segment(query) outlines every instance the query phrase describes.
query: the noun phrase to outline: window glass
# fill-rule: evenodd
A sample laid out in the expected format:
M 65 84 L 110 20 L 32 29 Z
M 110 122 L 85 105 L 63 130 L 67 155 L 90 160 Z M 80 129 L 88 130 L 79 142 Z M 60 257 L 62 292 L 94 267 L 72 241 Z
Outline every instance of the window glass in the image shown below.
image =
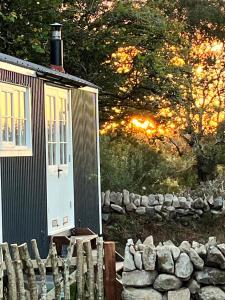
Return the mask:
M 5 150 L 10 151 L 19 150 L 27 148 L 31 149 L 31 136 L 29 136 L 30 132 L 30 105 L 29 92 L 28 88 L 21 87 L 10 84 L 0 83 L 0 156 L 5 156 L 1 154 Z M 8 151 L 7 156 L 11 156 Z

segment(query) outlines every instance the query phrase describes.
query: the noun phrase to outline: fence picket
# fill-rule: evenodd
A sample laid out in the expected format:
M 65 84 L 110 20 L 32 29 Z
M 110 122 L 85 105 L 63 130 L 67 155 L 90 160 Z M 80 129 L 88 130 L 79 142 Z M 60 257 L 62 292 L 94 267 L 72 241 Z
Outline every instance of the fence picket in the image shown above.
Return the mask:
M 103 276 L 103 251 L 103 238 L 101 237 L 100 236 L 97 240 L 97 299 L 99 300 L 103 300 L 104 298 L 104 293 Z
M 23 263 L 24 269 L 27 275 L 28 284 L 30 295 L 30 299 L 33 300 L 38 300 L 38 293 L 37 289 L 36 278 L 32 262 L 28 249 L 27 244 L 25 243 L 19 246 L 18 247 L 20 255 L 20 257 Z
M 47 299 L 47 295 L 46 278 L 46 269 L 45 265 L 40 256 L 36 240 L 34 238 L 32 241 L 31 239 L 32 248 L 38 267 L 41 279 L 41 300 L 45 300 Z
M 79 239 L 76 240 L 77 252 L 77 271 L 76 275 L 77 291 L 77 300 L 83 300 L 83 284 L 84 286 L 83 273 L 84 266 L 83 259 L 84 261 L 83 252 L 83 240 Z
M 12 255 L 14 262 L 13 260 L 15 270 L 16 278 L 17 290 L 17 294 L 18 300 L 26 300 L 25 290 L 24 285 L 23 266 L 21 260 L 20 261 L 20 256 L 18 246 L 17 244 L 11 244 Z
M 55 287 L 55 300 L 61 300 L 61 276 L 60 276 L 58 263 L 59 259 L 57 255 L 57 252 L 55 243 L 52 243 L 51 251 L 50 253 L 52 268 L 53 279 Z
M 17 298 L 16 278 L 15 272 L 12 261 L 11 256 L 9 250 L 8 243 L 4 243 L 0 246 L 2 247 L 3 257 L 7 269 L 8 281 L 8 300 L 16 300 Z
M 86 254 L 87 268 L 87 281 L 88 295 L 88 299 L 90 300 L 94 300 L 94 267 L 92 253 L 91 242 L 89 241 L 85 242 L 84 243 L 84 249 Z

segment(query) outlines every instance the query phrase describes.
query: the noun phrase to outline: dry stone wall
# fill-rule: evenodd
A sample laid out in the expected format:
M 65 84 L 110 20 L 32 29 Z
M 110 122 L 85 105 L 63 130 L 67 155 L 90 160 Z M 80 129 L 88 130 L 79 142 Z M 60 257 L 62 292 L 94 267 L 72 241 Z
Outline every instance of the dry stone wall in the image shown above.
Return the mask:
M 206 213 L 211 213 L 215 215 L 220 214 L 225 212 L 225 201 L 223 196 L 216 196 L 210 195 L 202 197 L 186 196 L 177 196 L 173 194 L 160 194 L 140 195 L 132 193 L 126 190 L 122 192 L 113 192 L 107 191 L 102 193 L 102 204 L 103 220 L 107 221 L 111 213 L 117 213 L 124 214 L 134 212 L 139 215 L 148 215 L 152 220 L 161 221 L 164 219 L 174 219 L 188 225 L 189 219 L 198 219 Z
M 225 300 L 225 243 L 218 244 L 215 237 L 210 237 L 206 244 L 202 244 L 194 241 L 191 243 L 187 241 L 183 241 L 178 247 L 171 241 L 163 242 L 156 246 L 154 244 L 153 237 L 149 236 L 143 243 L 139 240 L 134 244 L 132 239 L 128 240 L 125 248 L 124 269 L 122 276 L 123 289 L 122 300 L 196 300 Z

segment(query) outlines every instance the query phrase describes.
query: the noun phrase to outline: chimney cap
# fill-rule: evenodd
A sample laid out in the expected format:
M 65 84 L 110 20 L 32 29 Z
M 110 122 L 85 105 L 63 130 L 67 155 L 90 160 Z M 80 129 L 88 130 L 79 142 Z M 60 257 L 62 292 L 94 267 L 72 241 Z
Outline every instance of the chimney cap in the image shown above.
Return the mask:
M 52 30 L 61 30 L 62 24 L 56 22 L 49 25 L 54 29 Z

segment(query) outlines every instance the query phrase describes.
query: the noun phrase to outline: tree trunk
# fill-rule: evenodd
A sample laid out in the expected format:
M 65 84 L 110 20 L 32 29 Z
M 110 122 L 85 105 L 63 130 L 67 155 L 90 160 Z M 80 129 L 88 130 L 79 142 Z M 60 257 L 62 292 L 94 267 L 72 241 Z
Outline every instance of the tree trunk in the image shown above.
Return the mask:
M 208 180 L 212 180 L 215 179 L 216 175 L 216 170 L 217 164 L 216 160 L 215 155 L 207 155 L 207 156 L 201 153 L 196 155 L 197 166 L 197 170 L 199 182 L 204 182 Z

